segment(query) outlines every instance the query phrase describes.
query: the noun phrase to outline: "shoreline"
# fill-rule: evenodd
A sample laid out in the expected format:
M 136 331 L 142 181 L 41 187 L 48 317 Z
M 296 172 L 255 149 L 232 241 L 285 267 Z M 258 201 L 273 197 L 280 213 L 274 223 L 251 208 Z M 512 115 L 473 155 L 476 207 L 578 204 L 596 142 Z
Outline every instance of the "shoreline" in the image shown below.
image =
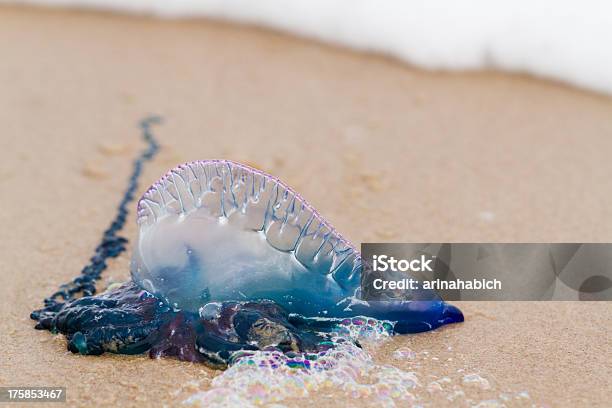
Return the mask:
M 303 38 L 347 47 L 353 50 L 392 56 L 400 61 L 426 69 L 455 71 L 493 68 L 506 73 L 525 72 L 543 78 L 554 78 L 585 89 L 612 94 L 612 84 L 609 73 L 612 61 L 606 53 L 594 52 L 589 46 L 610 35 L 610 6 L 600 4 L 583 7 L 550 1 L 535 4 L 525 1 L 518 1 L 493 7 L 486 2 L 475 2 L 469 12 L 464 7 L 451 4 L 439 10 L 434 7 L 424 7 L 416 2 L 398 2 L 382 0 L 377 7 L 365 2 L 348 2 L 339 0 L 333 3 L 321 4 L 298 0 L 288 4 L 278 0 L 272 0 L 256 7 L 243 7 L 240 3 L 205 1 L 167 4 L 147 0 L 132 3 L 116 0 L 73 0 L 69 5 L 75 9 L 180 20 L 197 18 L 216 19 L 229 22 L 261 26 Z M 59 6 L 55 0 L 13 0 L 41 6 Z M 566 28 L 569 14 L 574 17 L 571 29 Z
M 356 49 L 331 42 L 327 42 L 314 37 L 300 36 L 299 34 L 287 32 L 273 27 L 258 25 L 253 23 L 232 21 L 218 17 L 176 17 L 155 15 L 146 13 L 125 13 L 114 10 L 96 9 L 80 6 L 63 6 L 59 7 L 33 4 L 0 4 L 0 9 L 29 13 L 59 14 L 72 16 L 77 18 L 81 15 L 86 18 L 87 16 L 111 19 L 122 19 L 126 21 L 143 21 L 156 22 L 160 24 L 199 25 L 213 26 L 221 29 L 244 30 L 261 35 L 285 38 L 293 42 L 314 45 L 322 49 L 338 54 L 343 54 L 357 56 L 370 60 L 376 60 L 397 67 L 404 67 L 407 71 L 427 75 L 454 76 L 469 77 L 513 78 L 523 81 L 548 84 L 560 88 L 590 96 L 605 101 L 611 100 L 612 96 L 604 91 L 586 88 L 558 79 L 520 70 L 510 71 L 505 71 L 490 67 L 470 69 L 449 69 L 439 68 L 429 69 L 403 60 L 394 55 L 363 49 Z

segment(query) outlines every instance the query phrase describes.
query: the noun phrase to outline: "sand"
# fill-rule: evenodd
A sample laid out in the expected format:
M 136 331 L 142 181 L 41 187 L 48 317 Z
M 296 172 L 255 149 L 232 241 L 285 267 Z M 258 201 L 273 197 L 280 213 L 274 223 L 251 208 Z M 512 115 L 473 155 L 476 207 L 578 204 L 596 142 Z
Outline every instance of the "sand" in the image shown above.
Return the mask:
M 66 385 L 69 405 L 171 406 L 208 384 L 217 373 L 202 366 L 169 360 L 155 361 L 143 356 L 77 356 L 66 351 L 63 338 L 35 330 L 27 315 L 60 284 L 75 276 L 87 260 L 110 219 L 125 184 L 132 158 L 141 147 L 136 122 L 149 112 L 163 115 L 166 123 L 157 132 L 164 149 L 146 169 L 141 190 L 177 163 L 195 159 L 224 158 L 243 161 L 279 176 L 315 205 L 343 234 L 356 243 L 374 241 L 449 242 L 609 242 L 612 236 L 612 99 L 553 83 L 496 73 L 456 74 L 422 72 L 381 57 L 359 54 L 256 29 L 206 21 L 174 22 L 91 13 L 4 7 L 0 9 L 0 185 L 3 193 L 0 217 L 0 345 L 0 385 Z M 489 380 L 493 390 L 469 391 L 473 403 L 509 392 L 509 406 L 606 406 L 612 391 L 612 303 L 505 303 L 461 303 L 467 322 L 422 335 L 396 337 L 371 352 L 376 361 L 401 367 L 409 362 L 393 360 L 392 351 L 403 345 L 419 352 L 419 376 L 424 383 L 447 374 L 456 385 L 464 372 L 475 372 Z M 111 263 L 100 286 L 128 278 L 129 252 Z M 338 406 L 339 395 L 314 395 L 308 402 L 323 406 Z M 136 226 L 132 212 L 125 236 L 134 237 Z M 435 402 L 451 404 L 446 394 L 426 396 Z

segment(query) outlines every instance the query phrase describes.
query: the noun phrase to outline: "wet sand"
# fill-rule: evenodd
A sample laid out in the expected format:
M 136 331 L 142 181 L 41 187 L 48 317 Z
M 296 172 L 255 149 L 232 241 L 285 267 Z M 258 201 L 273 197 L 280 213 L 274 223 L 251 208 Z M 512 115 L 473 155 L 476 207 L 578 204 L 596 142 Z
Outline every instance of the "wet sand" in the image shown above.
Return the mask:
M 301 193 L 348 238 L 356 243 L 377 241 L 446 242 L 609 242 L 612 238 L 612 99 L 535 79 L 491 73 L 467 74 L 430 73 L 409 68 L 384 57 L 363 55 L 256 29 L 203 21 L 174 22 L 91 13 L 1 7 L 0 12 L 0 147 L 0 185 L 2 189 L 0 279 L 0 345 L 0 385 L 66 386 L 69 405 L 174 406 L 198 389 L 205 389 L 217 373 L 202 366 L 169 360 L 154 361 L 142 356 L 79 357 L 66 351 L 64 338 L 35 330 L 28 316 L 57 286 L 79 274 L 112 216 L 134 157 L 141 147 L 137 123 L 145 114 L 159 113 L 166 123 L 156 130 L 164 149 L 145 170 L 141 191 L 171 167 L 183 161 L 211 158 L 236 159 L 277 175 Z M 478 373 L 489 381 L 492 389 L 467 390 L 462 405 L 510 394 L 509 406 L 606 406 L 612 391 L 612 303 L 462 303 L 467 322 L 422 335 L 397 337 L 371 351 L 375 361 L 416 371 L 423 384 L 447 375 L 456 386 L 465 372 Z M 111 263 L 100 286 L 129 278 L 129 252 Z M 421 389 L 418 395 L 437 404 L 450 404 L 451 384 L 440 394 Z M 310 396 L 320 406 L 335 406 L 347 396 L 329 393 Z M 393 359 L 393 350 L 405 345 L 416 352 L 418 363 Z M 135 237 L 133 212 L 124 236 Z M 351 405 L 365 401 L 350 398 Z

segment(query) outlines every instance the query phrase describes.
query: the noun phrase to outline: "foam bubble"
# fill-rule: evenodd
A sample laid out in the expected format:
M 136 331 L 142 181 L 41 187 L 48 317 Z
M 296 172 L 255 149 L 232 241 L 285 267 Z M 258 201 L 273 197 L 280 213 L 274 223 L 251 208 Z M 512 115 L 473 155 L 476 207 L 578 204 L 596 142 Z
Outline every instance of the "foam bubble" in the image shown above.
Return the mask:
M 399 348 L 393 352 L 393 358 L 400 360 L 412 360 L 416 358 L 416 352 L 406 347 L 402 347 L 400 348 Z
M 475 386 L 480 388 L 484 390 L 487 390 L 491 388 L 491 387 L 488 380 L 484 378 L 477 374 L 468 374 L 463 377 L 463 384 L 471 386 Z

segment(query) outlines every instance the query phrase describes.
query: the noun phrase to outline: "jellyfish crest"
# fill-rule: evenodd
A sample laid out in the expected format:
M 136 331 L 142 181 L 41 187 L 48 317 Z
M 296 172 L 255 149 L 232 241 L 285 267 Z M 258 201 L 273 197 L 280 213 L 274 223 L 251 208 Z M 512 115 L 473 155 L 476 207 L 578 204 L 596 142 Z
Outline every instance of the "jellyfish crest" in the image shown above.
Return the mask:
M 184 164 L 170 171 L 144 194 L 138 205 L 139 234 L 131 269 L 133 278 L 141 287 L 160 296 L 175 307 L 194 311 L 207 301 L 267 299 L 283 304 L 293 302 L 296 308 L 322 311 L 354 293 L 359 285 L 360 256 L 357 250 L 337 232 L 297 193 L 275 178 L 257 170 L 229 161 L 201 161 Z

